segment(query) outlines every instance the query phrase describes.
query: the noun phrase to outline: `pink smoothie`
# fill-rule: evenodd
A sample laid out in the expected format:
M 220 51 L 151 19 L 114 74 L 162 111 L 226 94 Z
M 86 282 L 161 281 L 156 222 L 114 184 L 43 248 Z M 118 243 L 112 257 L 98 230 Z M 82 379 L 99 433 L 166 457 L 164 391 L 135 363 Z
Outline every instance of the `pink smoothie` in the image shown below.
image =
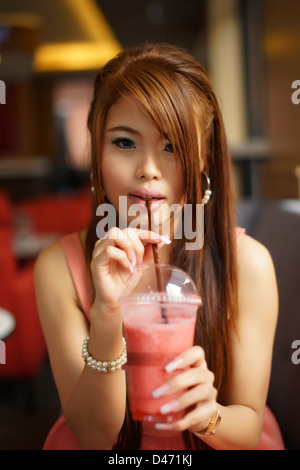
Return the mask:
M 179 413 L 173 413 L 166 416 L 161 415 L 159 410 L 162 405 L 176 398 L 176 394 L 158 398 L 152 398 L 152 391 L 160 386 L 173 375 L 164 371 L 164 366 L 171 361 L 179 354 L 193 345 L 196 311 L 195 307 L 185 305 L 181 306 L 168 305 L 166 309 L 168 324 L 162 321 L 160 306 L 154 303 L 151 307 L 151 315 L 148 315 L 147 307 L 136 306 L 124 316 L 124 333 L 126 340 L 128 361 L 126 366 L 128 382 L 128 389 L 131 411 L 135 420 L 160 421 L 179 419 Z

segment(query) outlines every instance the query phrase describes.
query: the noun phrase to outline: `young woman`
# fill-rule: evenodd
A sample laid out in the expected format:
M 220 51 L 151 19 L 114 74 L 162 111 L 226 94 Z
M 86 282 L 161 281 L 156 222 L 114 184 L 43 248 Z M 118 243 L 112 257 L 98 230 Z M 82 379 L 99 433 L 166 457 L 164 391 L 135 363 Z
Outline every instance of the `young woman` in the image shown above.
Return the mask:
M 277 317 L 277 291 L 273 265 L 267 250 L 236 227 L 231 182 L 231 165 L 221 115 L 211 83 L 201 65 L 185 51 L 166 45 L 148 45 L 125 51 L 108 63 L 97 75 L 88 121 L 91 140 L 91 168 L 94 217 L 87 231 L 65 237 L 43 252 L 36 263 L 36 291 L 41 320 L 48 347 L 51 364 L 62 406 L 63 414 L 50 433 L 44 448 L 119 449 L 170 449 L 203 448 L 226 449 L 283 448 L 280 432 L 272 413 L 265 407 L 270 373 L 273 341 Z M 154 396 L 185 390 L 180 399 L 168 403 L 163 412 L 184 410 L 184 417 L 176 422 L 150 428 L 133 421 L 127 403 L 125 370 L 121 369 L 107 373 L 94 370 L 83 361 L 81 352 L 84 339 L 89 336 L 88 348 L 90 355 L 100 361 L 113 361 L 123 352 L 122 319 L 118 298 L 127 292 L 134 272 L 152 261 L 151 244 L 158 244 L 161 262 L 179 266 L 193 278 L 204 303 L 204 315 L 197 321 L 194 346 L 180 355 L 171 366 L 178 373 L 154 392 Z M 176 204 L 191 204 L 195 207 L 203 202 L 205 206 L 204 217 L 204 246 L 199 250 L 186 250 L 184 232 L 181 239 L 162 237 L 170 214 L 162 208 Z M 129 227 L 132 218 L 128 215 L 126 227 L 121 226 L 122 215 L 119 210 L 120 196 L 126 197 L 128 211 L 134 203 L 145 204 L 145 196 L 157 197 L 155 214 L 161 225 L 154 231 Z M 117 224 L 97 239 L 96 231 L 99 220 L 95 209 L 105 203 L 113 205 L 117 215 Z M 194 226 L 195 219 L 188 222 Z

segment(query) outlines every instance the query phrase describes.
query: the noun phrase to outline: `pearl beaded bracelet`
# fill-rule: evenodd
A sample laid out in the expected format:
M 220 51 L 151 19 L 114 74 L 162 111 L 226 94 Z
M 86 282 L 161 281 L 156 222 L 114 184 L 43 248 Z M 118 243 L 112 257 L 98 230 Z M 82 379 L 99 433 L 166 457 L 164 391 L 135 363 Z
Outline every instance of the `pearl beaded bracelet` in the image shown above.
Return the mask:
M 85 363 L 91 368 L 104 373 L 118 371 L 127 361 L 126 341 L 124 337 L 122 338 L 123 344 L 123 349 L 121 354 L 116 360 L 112 361 L 98 361 L 91 356 L 88 350 L 89 336 L 83 341 L 82 352 L 82 357 Z

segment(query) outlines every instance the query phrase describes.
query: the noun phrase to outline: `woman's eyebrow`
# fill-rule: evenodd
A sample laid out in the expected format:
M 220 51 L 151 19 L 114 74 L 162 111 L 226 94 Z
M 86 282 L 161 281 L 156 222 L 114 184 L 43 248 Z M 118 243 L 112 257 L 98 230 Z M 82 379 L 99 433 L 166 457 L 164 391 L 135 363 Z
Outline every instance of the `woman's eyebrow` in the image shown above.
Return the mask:
M 121 126 L 117 126 L 107 129 L 106 132 L 123 131 L 128 132 L 134 134 L 140 135 L 140 132 L 135 129 L 132 128 L 127 126 L 119 125 Z

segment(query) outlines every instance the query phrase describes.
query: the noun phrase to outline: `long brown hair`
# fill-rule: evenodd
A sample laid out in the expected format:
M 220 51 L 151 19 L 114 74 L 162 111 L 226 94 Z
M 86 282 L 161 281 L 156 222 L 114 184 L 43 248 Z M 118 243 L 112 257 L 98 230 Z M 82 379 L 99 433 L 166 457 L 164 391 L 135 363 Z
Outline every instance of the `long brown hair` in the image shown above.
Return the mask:
M 203 67 L 187 52 L 174 46 L 164 44 L 148 45 L 143 47 L 130 49 L 122 52 L 102 69 L 96 77 L 93 97 L 88 118 L 88 126 L 91 137 L 91 162 L 94 191 L 93 210 L 94 217 L 90 225 L 87 238 L 86 253 L 87 262 L 89 266 L 96 237 L 96 207 L 106 201 L 102 186 L 101 163 L 102 133 L 109 108 L 122 96 L 131 95 L 138 100 L 158 130 L 170 140 L 176 156 L 181 162 L 185 184 L 185 203 L 196 205 L 201 203 L 206 181 L 202 173 L 203 165 L 211 180 L 213 196 L 205 208 L 204 244 L 201 250 L 189 251 L 185 250 L 185 238 L 173 240 L 173 250 L 170 263 L 184 269 L 194 280 L 203 299 L 203 314 L 198 316 L 196 327 L 195 342 L 204 348 L 208 366 L 215 376 L 215 386 L 218 391 L 218 402 L 223 403 L 230 374 L 230 339 L 229 328 L 234 327 L 237 313 L 237 275 L 234 207 L 231 183 L 231 164 L 223 122 L 213 87 Z M 137 448 L 137 443 L 140 436 L 139 426 L 133 422 L 127 406 L 125 423 L 120 434 L 118 447 L 123 448 Z

